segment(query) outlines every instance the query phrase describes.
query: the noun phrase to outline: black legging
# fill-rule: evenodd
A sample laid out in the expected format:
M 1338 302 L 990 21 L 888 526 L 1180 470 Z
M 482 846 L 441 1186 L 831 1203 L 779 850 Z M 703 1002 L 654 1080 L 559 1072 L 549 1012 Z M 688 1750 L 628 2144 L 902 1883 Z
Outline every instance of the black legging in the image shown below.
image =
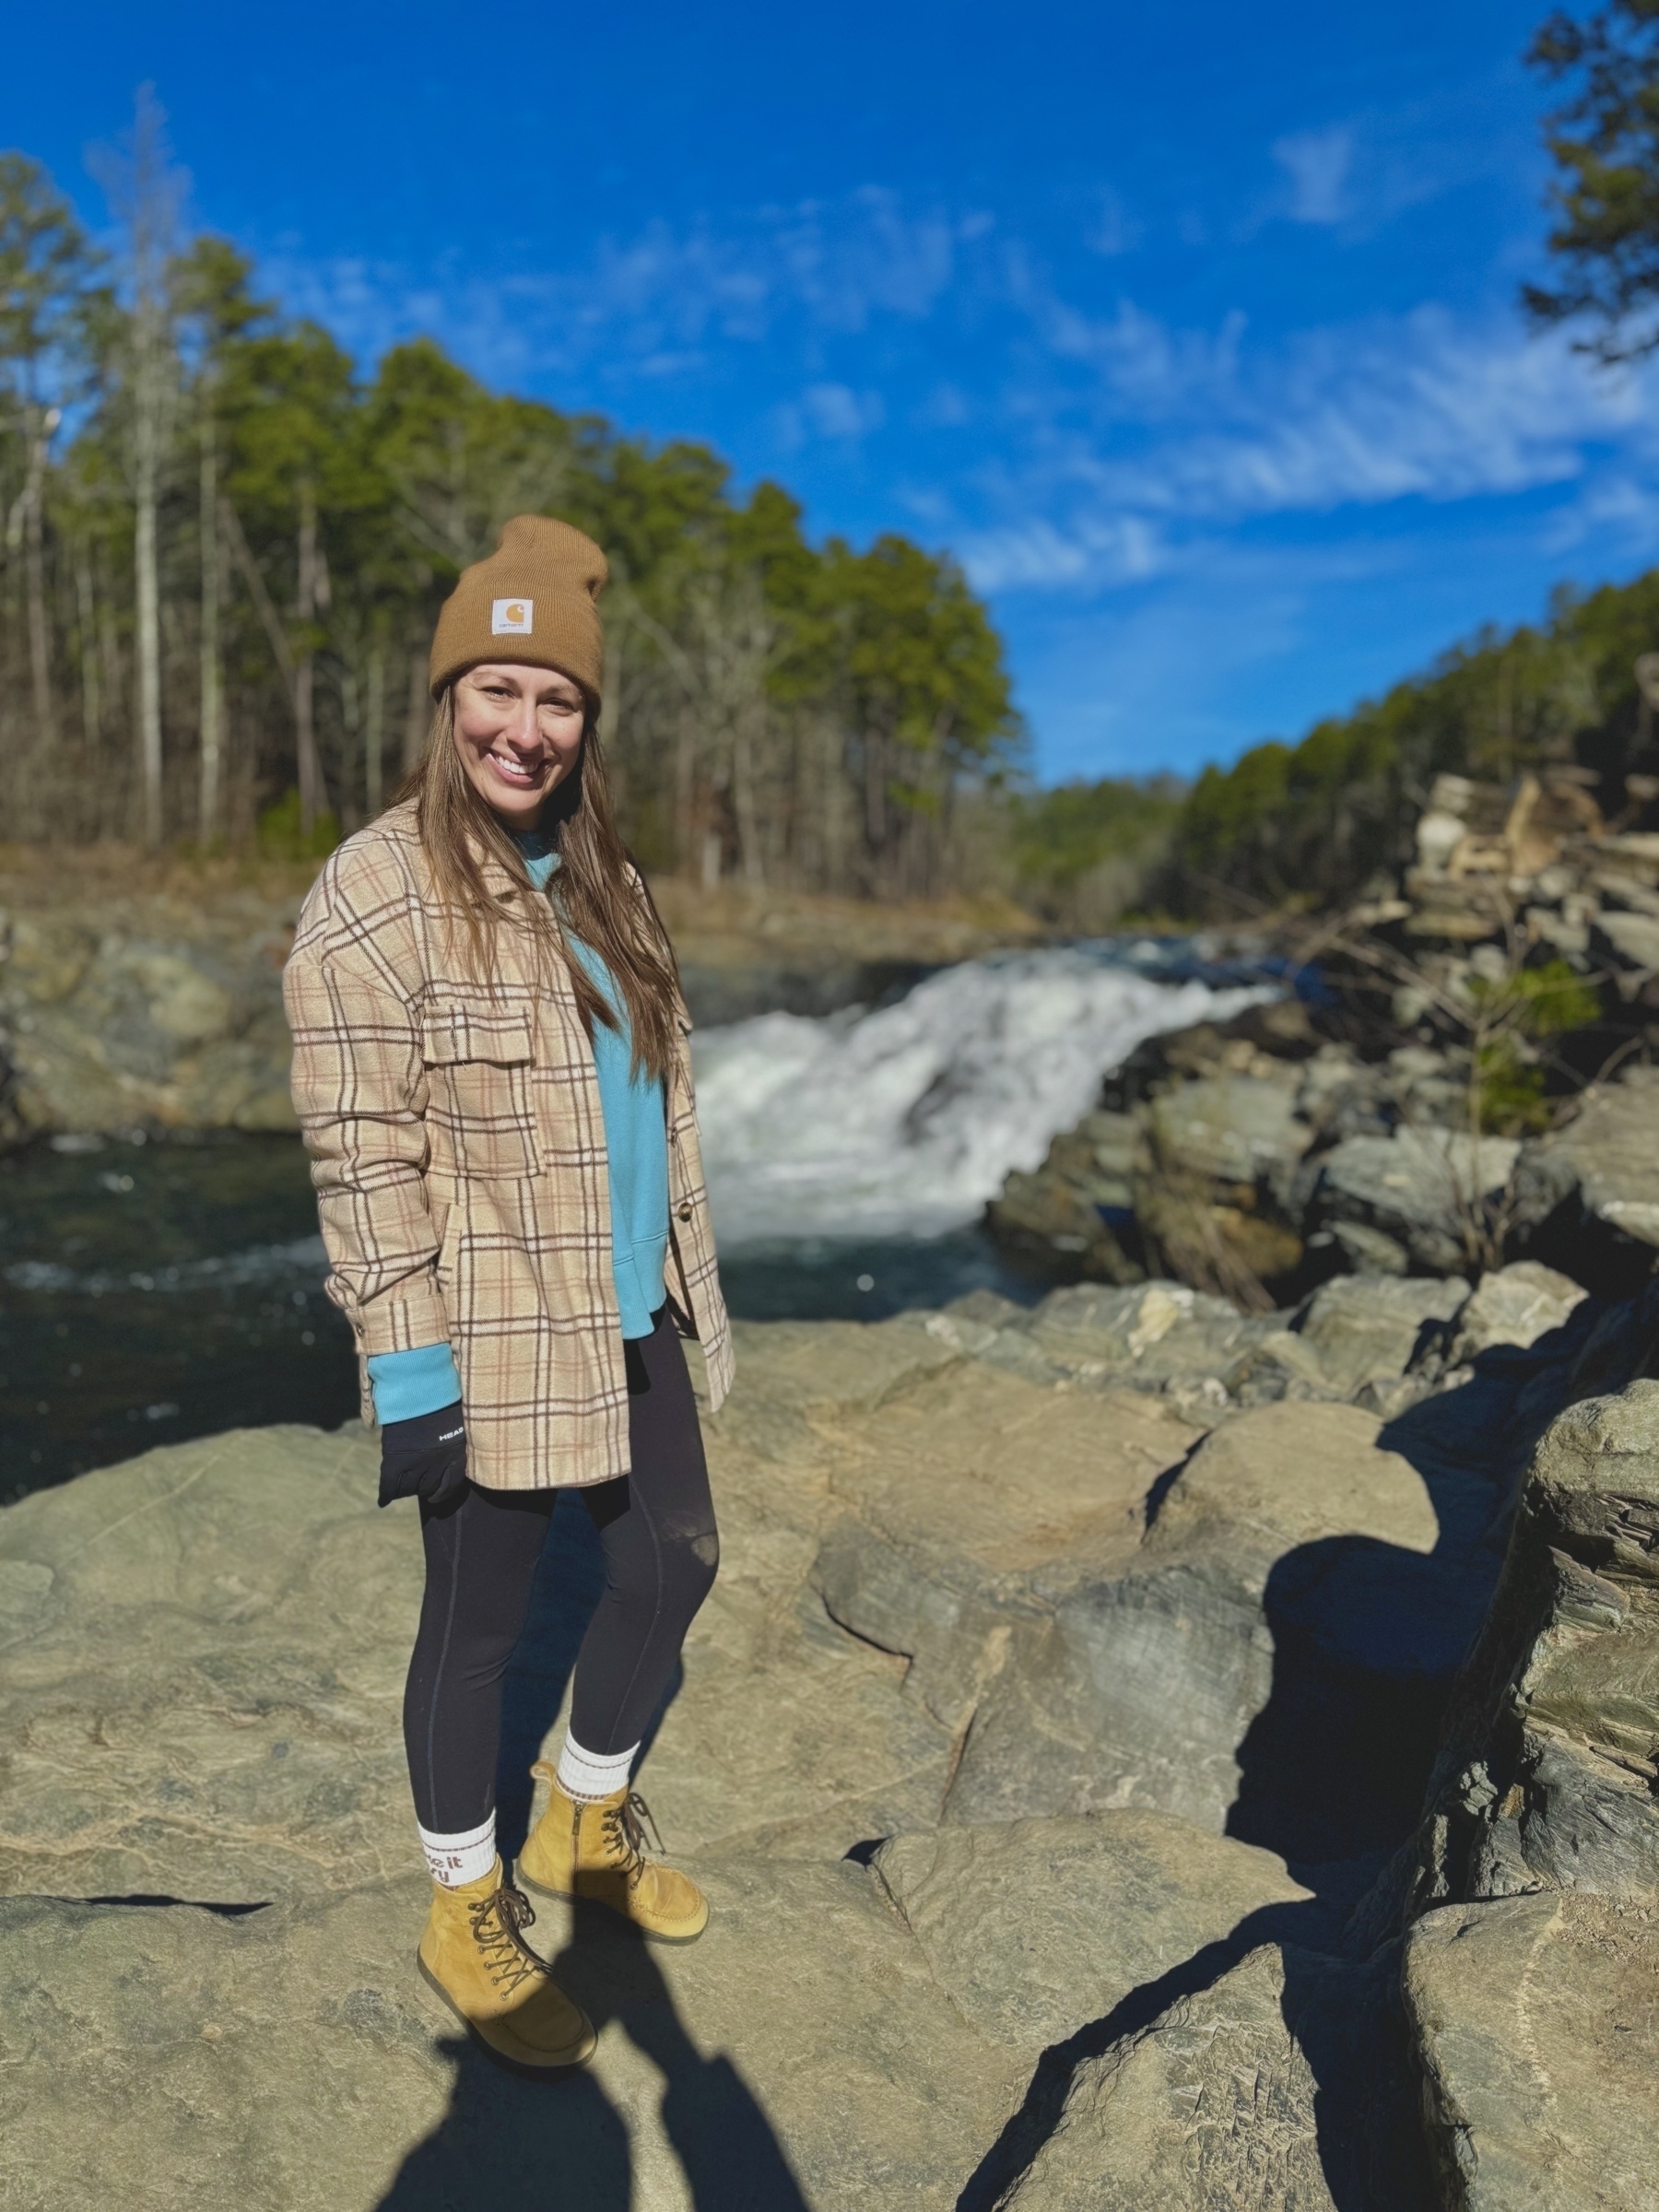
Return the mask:
M 627 1750 L 641 1739 L 677 1659 L 687 1629 L 715 1579 L 718 1539 L 696 1408 L 680 1341 L 665 1307 L 652 1336 L 626 1344 L 629 1402 L 631 1473 L 578 1491 L 599 1534 L 606 1559 L 606 1587 L 581 1644 L 574 1678 L 571 1731 L 582 1748 L 602 1756 Z M 447 1512 L 421 1512 L 428 1579 L 406 1690 L 403 1724 L 418 1820 L 430 1831 L 453 1835 L 479 1827 L 494 1808 L 503 1675 L 519 1639 L 558 1490 L 493 1491 L 473 1485 Z

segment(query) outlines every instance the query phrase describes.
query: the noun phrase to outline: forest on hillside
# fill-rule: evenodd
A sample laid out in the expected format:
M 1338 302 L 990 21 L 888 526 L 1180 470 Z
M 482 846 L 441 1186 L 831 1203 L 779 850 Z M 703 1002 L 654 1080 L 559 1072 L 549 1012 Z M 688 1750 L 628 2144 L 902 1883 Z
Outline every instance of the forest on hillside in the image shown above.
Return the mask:
M 1445 771 L 1505 784 L 1525 769 L 1571 762 L 1596 772 L 1598 802 L 1610 818 L 1648 803 L 1627 793 L 1626 778 L 1643 779 L 1659 767 L 1652 709 L 1638 682 L 1637 661 L 1659 649 L 1659 570 L 1622 586 L 1606 585 L 1583 595 L 1560 586 L 1546 621 L 1504 634 L 1489 631 L 1444 653 L 1433 667 L 1344 716 L 1323 720 L 1296 745 L 1274 741 L 1252 748 L 1229 769 L 1208 768 L 1197 779 L 1174 818 L 1167 857 L 1159 868 L 1157 896 L 1169 910 L 1191 916 L 1230 917 L 1289 904 L 1324 907 L 1355 895 L 1376 871 L 1395 869 L 1409 856 L 1412 829 L 1436 775 Z

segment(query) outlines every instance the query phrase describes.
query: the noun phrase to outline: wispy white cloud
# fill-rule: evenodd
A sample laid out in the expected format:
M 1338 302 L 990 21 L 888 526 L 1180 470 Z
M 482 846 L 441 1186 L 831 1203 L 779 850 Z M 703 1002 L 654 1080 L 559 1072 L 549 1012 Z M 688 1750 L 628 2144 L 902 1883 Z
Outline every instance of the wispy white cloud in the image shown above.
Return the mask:
M 793 451 L 811 438 L 833 441 L 856 441 L 881 428 L 887 415 L 882 396 L 874 391 L 857 392 L 842 382 L 823 382 L 807 385 L 794 400 L 782 405 L 773 412 L 778 444 L 782 450 Z
M 1173 566 L 1175 553 L 1157 524 L 1146 516 L 1127 514 L 1120 516 L 1080 516 L 1065 528 L 1042 516 L 968 533 L 958 547 L 966 571 L 977 588 L 990 592 L 1088 583 L 1140 582 Z
M 1148 571 L 1124 557 L 1124 546 L 1155 547 L 1159 565 L 1177 563 L 1184 541 L 1269 517 L 1312 517 L 1415 499 L 1441 504 L 1580 483 L 1597 487 L 1592 515 L 1635 517 L 1649 511 L 1630 488 L 1653 477 L 1659 448 L 1653 433 L 1659 370 L 1612 376 L 1591 368 L 1562 338 L 1531 339 L 1500 315 L 1463 319 L 1438 308 L 1300 336 L 1253 353 L 1235 335 L 1163 334 L 1137 317 L 1137 359 L 1097 351 L 1091 360 L 1104 389 L 1077 386 L 1052 397 L 1046 432 L 1021 462 L 983 474 L 982 489 L 1003 516 L 970 537 L 989 589 L 1106 585 Z M 1146 385 L 1160 358 L 1171 364 L 1177 402 L 1155 401 L 1141 413 L 1135 436 L 1124 433 L 1124 402 Z
M 936 540 L 955 544 L 980 586 L 998 593 L 1069 594 L 1132 585 L 1182 568 L 1196 547 L 1265 518 L 1312 518 L 1413 500 L 1440 503 L 1562 488 L 1552 527 L 1561 547 L 1604 530 L 1628 545 L 1659 544 L 1659 369 L 1611 376 L 1590 367 L 1560 336 L 1529 337 L 1506 309 L 1442 306 L 1276 336 L 1254 332 L 1241 311 L 1192 325 L 1157 314 L 1125 289 L 1101 299 L 1100 263 L 1063 279 L 982 210 L 912 206 L 893 193 L 870 190 L 726 223 L 655 224 L 603 244 L 579 265 L 484 274 L 274 257 L 274 273 L 290 306 L 328 322 L 368 356 L 420 328 L 431 331 L 488 379 L 664 413 L 663 387 L 721 378 L 735 355 L 764 353 L 775 396 L 753 417 L 762 446 L 747 461 L 906 437 L 900 495 Z M 1369 124 L 1293 134 L 1275 147 L 1295 220 L 1335 227 L 1364 203 Z
M 1314 225 L 1334 225 L 1341 222 L 1349 212 L 1348 188 L 1354 152 L 1353 133 L 1347 125 L 1338 125 L 1285 135 L 1271 147 L 1274 159 L 1287 173 L 1290 189 L 1287 213 L 1292 221 Z

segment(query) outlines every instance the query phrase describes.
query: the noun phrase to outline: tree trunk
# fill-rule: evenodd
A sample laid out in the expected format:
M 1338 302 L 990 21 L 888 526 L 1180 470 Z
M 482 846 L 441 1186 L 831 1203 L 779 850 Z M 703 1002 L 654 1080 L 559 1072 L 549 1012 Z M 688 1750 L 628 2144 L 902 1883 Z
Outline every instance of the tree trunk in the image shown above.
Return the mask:
M 163 830 L 159 607 L 157 535 L 157 491 L 159 429 L 151 400 L 140 399 L 136 429 L 135 561 L 135 629 L 139 773 L 144 841 L 153 848 L 160 843 Z
M 765 871 L 758 814 L 754 800 L 753 758 L 749 736 L 741 710 L 739 722 L 732 735 L 732 802 L 737 839 L 739 867 L 745 881 L 758 888 L 765 886 Z
M 90 767 L 96 761 L 101 749 L 102 720 L 98 622 L 94 576 L 89 551 L 83 544 L 77 550 L 75 566 L 81 683 L 83 735 Z
M 24 513 L 26 584 L 32 701 L 35 718 L 35 747 L 42 755 L 52 743 L 50 637 L 44 586 L 43 515 L 44 480 L 50 441 L 60 418 L 56 407 L 32 416 Z
M 300 828 L 302 837 L 309 838 L 325 806 L 326 799 L 314 730 L 314 653 L 309 633 L 317 608 L 319 575 L 315 488 L 310 478 L 302 478 L 300 487 L 300 513 L 297 553 L 298 580 L 297 618 L 306 633 L 295 667 L 294 701 Z
M 413 651 L 409 661 L 404 737 L 403 764 L 406 772 L 412 772 L 420 760 L 432 718 L 432 705 L 429 691 L 429 654 L 423 647 Z
M 365 819 L 372 819 L 382 811 L 385 714 L 385 654 L 382 643 L 376 642 L 370 658 L 367 677 L 363 747 Z
M 200 651 L 200 777 L 198 833 L 203 845 L 210 845 L 219 832 L 223 771 L 223 691 L 220 628 L 222 598 L 218 477 L 217 427 L 210 384 L 204 394 L 201 437 L 199 509 L 201 593 Z

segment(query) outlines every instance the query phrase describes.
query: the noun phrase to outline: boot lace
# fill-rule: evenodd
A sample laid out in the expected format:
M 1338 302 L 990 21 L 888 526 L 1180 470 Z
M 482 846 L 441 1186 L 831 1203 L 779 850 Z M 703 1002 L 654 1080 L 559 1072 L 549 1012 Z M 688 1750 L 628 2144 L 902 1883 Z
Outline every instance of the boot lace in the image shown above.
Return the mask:
M 624 1876 L 630 1888 L 637 1883 L 647 1868 L 645 1850 L 648 1836 L 659 1855 L 665 1849 L 657 1826 L 646 1802 L 637 1792 L 629 1792 L 617 1806 L 606 1808 L 603 1824 L 608 1855 Z
M 547 1975 L 548 1969 L 523 1938 L 522 1930 L 535 1924 L 535 1912 L 524 1893 L 505 1882 L 491 1895 L 469 1904 L 473 1937 L 493 1983 L 507 1995 L 533 1977 Z

